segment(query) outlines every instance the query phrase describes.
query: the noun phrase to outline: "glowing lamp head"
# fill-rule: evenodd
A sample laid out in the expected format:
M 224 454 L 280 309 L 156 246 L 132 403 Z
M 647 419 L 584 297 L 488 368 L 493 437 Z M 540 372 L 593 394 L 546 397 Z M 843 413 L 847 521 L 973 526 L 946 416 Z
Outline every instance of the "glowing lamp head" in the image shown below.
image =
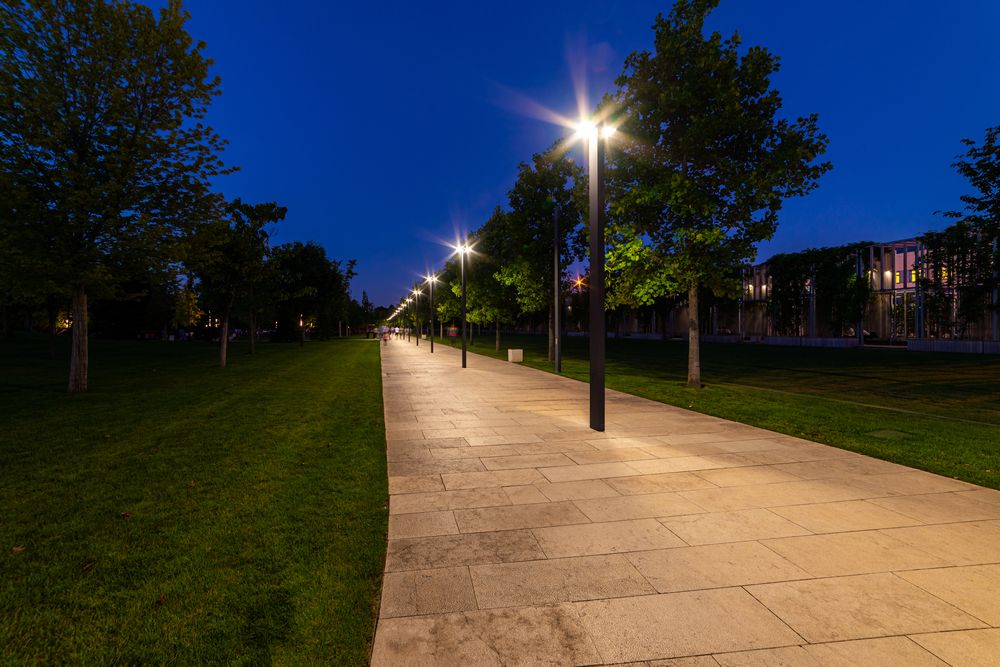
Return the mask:
M 593 122 L 588 120 L 581 120 L 576 127 L 576 137 L 582 139 L 588 139 L 595 135 L 597 128 Z
M 575 135 L 577 139 L 590 140 L 598 137 L 598 133 L 601 138 L 607 139 L 613 136 L 617 132 L 617 127 L 607 124 L 601 123 L 600 125 L 590 120 L 581 120 L 576 126 L 576 131 Z

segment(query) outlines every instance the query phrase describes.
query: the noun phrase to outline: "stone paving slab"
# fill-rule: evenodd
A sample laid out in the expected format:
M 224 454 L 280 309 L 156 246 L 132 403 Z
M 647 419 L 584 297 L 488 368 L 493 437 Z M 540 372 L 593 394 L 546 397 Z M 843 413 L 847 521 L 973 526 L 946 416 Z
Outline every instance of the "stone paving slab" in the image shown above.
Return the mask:
M 381 347 L 390 497 L 389 540 L 379 618 L 372 658 L 373 665 L 575 665 L 620 664 L 666 667 L 904 665 L 1000 665 L 1000 492 L 796 438 L 608 390 L 606 432 L 588 429 L 586 385 L 569 379 L 472 354 L 465 370 L 455 349 L 395 340 Z

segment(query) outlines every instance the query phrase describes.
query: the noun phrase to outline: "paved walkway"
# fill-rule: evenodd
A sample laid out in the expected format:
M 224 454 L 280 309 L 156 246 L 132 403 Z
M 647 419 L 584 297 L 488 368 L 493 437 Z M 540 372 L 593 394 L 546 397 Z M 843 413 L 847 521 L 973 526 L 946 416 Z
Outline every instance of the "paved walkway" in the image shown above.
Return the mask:
M 743 665 L 1000 665 L 1000 493 L 818 444 L 608 391 L 606 433 L 587 429 L 587 388 L 576 381 L 475 355 L 463 371 L 456 350 L 394 340 L 382 349 L 390 499 L 389 542 L 373 665 L 645 664 L 696 667 Z

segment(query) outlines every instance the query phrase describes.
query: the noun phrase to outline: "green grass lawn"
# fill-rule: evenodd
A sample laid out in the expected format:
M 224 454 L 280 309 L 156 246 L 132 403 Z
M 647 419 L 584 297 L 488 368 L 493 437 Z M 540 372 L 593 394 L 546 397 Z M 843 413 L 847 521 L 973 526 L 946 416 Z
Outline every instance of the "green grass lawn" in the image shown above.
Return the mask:
M 607 349 L 606 386 L 654 400 L 816 441 L 995 488 L 1000 488 L 1000 357 L 992 355 L 918 353 L 889 349 L 822 349 L 746 345 L 702 344 L 703 390 L 686 389 L 687 342 L 647 340 L 609 339 Z M 494 336 L 483 335 L 469 350 L 506 360 L 506 348 L 524 348 L 526 365 L 550 371 L 545 336 L 504 336 L 500 352 L 494 350 Z M 587 338 L 569 337 L 564 340 L 563 374 L 584 381 L 588 379 Z
M 44 342 L 20 340 L 0 346 L 0 574 L 0 664 L 317 664 L 363 664 L 367 660 L 384 560 L 387 514 L 387 488 L 378 346 L 372 341 L 351 340 L 295 345 L 264 344 L 253 357 L 239 344 L 230 349 L 230 369 L 217 369 L 215 348 L 204 344 L 93 342 L 89 393 L 66 394 L 67 361 L 47 361 Z

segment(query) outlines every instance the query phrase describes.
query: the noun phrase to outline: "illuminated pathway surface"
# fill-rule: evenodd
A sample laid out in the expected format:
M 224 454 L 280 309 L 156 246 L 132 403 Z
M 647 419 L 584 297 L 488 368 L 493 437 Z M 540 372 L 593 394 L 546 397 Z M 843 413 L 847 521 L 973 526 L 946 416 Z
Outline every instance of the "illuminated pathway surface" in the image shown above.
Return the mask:
M 608 391 L 606 433 L 587 429 L 587 386 L 573 380 L 472 354 L 464 371 L 454 348 L 393 340 L 381 346 L 390 493 L 389 541 L 379 619 L 372 658 L 375 665 L 652 664 L 692 667 L 742 665 L 1000 665 L 1000 493 L 838 449 Z

